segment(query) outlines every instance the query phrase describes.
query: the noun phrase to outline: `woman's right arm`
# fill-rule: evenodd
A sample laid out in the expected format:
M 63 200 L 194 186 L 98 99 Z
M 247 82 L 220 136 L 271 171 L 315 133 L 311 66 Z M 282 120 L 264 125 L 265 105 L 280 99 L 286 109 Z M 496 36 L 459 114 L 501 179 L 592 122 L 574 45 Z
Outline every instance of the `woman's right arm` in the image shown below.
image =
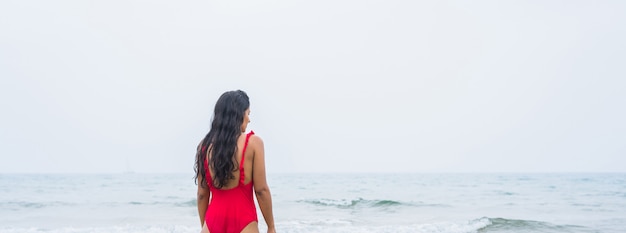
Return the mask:
M 258 203 L 263 216 L 268 227 L 268 233 L 274 233 L 275 229 L 272 206 L 271 192 L 267 183 L 266 177 L 264 147 L 263 142 L 259 136 L 253 136 L 253 140 L 250 141 L 254 146 L 253 172 L 253 176 L 254 188 Z
M 201 226 L 202 227 L 204 227 L 205 221 L 205 216 L 209 201 L 211 193 L 210 194 L 210 189 L 207 184 L 205 180 L 204 184 L 202 181 L 202 174 L 197 174 L 197 205 Z M 197 147 L 197 150 L 199 154 L 201 151 L 202 146 L 202 142 L 201 140 Z M 199 167 L 198 170 L 202 170 Z
M 205 219 L 206 210 L 207 210 L 210 197 L 211 194 L 208 186 L 202 184 L 202 178 L 199 174 L 197 184 L 198 182 L 197 199 L 197 206 L 200 219 L 201 227 L 203 227 Z

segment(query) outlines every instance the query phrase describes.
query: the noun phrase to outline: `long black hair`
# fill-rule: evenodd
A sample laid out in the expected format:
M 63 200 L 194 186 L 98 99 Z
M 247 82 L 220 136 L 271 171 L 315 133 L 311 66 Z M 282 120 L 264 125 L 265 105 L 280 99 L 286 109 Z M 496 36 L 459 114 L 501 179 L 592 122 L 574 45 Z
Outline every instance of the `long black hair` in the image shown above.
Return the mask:
M 221 188 L 225 186 L 229 180 L 235 178 L 232 172 L 238 169 L 233 158 L 237 150 L 237 141 L 242 131 L 241 127 L 244 119 L 245 112 L 250 106 L 249 99 L 246 93 L 240 90 L 224 92 L 218 100 L 216 104 L 210 130 L 201 142 L 196 153 L 195 176 L 196 182 L 200 176 L 201 185 L 206 188 L 206 170 L 204 166 L 207 156 L 209 148 L 212 156 L 208 164 L 213 173 L 213 185 L 217 188 Z

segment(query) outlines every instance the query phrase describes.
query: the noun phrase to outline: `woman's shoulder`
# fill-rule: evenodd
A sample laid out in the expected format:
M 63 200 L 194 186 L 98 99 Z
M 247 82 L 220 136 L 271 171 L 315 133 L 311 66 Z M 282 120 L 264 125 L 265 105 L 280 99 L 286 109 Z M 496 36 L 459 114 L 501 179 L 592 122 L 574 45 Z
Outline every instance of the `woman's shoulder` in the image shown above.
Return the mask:
M 258 135 L 254 133 L 253 132 L 249 139 L 249 145 L 253 146 L 254 147 L 261 147 L 263 146 L 263 142 L 262 138 Z

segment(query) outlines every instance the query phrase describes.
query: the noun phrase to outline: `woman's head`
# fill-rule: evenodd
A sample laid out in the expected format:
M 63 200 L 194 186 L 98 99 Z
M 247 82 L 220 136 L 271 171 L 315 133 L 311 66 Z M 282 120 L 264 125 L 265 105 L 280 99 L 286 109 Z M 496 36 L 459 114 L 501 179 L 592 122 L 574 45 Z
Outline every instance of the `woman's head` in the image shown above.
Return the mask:
M 236 128 L 244 132 L 249 122 L 248 114 L 250 105 L 248 95 L 243 91 L 237 90 L 235 91 L 229 91 L 222 94 L 215 105 L 212 123 L 212 128 L 229 129 L 234 129 Z
M 206 160 L 207 150 L 211 154 L 211 158 L 208 162 L 210 168 L 213 172 L 213 184 L 218 188 L 224 187 L 230 179 L 234 178 L 232 173 L 236 168 L 233 158 L 237 150 L 237 141 L 241 133 L 245 131 L 250 120 L 248 115 L 250 111 L 249 109 L 250 105 L 248 95 L 243 91 L 237 90 L 223 93 L 216 102 L 210 130 L 202 142 L 197 152 L 195 165 L 196 177 L 202 177 L 200 185 L 206 185 L 206 171 L 203 166 Z

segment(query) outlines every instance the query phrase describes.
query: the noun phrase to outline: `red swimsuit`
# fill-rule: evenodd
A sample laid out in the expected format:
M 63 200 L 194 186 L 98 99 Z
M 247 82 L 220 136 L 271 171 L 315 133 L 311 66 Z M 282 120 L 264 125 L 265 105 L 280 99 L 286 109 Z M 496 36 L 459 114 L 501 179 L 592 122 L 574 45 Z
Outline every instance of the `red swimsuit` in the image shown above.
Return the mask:
M 211 194 L 211 199 L 206 212 L 205 218 L 205 222 L 208 228 L 211 233 L 240 233 L 246 226 L 252 222 L 258 221 L 257 218 L 256 208 L 253 197 L 253 183 L 251 180 L 248 184 L 244 184 L 245 178 L 244 168 L 245 154 L 250 136 L 255 132 L 249 132 L 246 137 L 239 168 L 240 172 L 240 179 L 237 187 L 229 189 L 220 189 L 213 187 L 211 175 L 206 160 L 204 165 L 206 170 L 207 182 L 210 188 Z

